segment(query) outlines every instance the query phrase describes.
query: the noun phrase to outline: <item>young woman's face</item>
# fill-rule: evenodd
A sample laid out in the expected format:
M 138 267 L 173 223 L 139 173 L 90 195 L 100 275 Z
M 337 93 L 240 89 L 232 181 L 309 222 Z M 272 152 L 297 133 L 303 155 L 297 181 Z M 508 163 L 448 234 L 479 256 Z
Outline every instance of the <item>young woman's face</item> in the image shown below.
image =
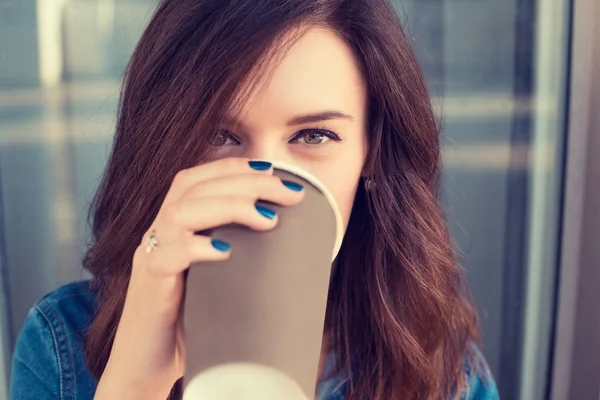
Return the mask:
M 367 151 L 366 118 L 366 90 L 356 61 L 349 47 L 331 31 L 319 28 L 310 29 L 291 47 L 282 60 L 256 89 L 242 103 L 241 110 L 236 110 L 235 115 L 213 140 L 216 158 L 233 157 L 244 157 L 283 162 L 297 166 L 313 174 L 325 184 L 335 197 L 347 226 L 359 180 L 361 176 Z

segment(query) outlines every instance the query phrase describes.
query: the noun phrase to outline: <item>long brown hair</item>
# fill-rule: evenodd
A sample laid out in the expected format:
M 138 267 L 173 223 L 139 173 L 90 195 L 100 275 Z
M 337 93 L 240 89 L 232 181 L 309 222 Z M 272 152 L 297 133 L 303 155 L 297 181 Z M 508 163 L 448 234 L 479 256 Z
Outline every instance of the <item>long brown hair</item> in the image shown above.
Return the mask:
M 338 358 L 338 368 L 349 371 L 348 399 L 438 399 L 458 396 L 467 383 L 466 369 L 478 363 L 478 356 L 472 345 L 478 337 L 477 319 L 437 197 L 441 161 L 438 130 L 424 79 L 409 41 L 392 6 L 385 0 L 162 0 L 141 39 L 127 68 L 120 104 L 113 150 L 91 210 L 94 238 L 83 264 L 92 273 L 94 288 L 98 291 L 99 308 L 87 336 L 87 361 L 92 374 L 99 379 L 106 365 L 123 307 L 135 249 L 154 218 L 176 172 L 199 163 L 207 153 L 208 136 L 242 84 L 287 33 L 301 26 L 312 25 L 330 27 L 353 48 L 368 89 L 369 115 L 369 153 L 366 165 L 377 188 L 369 193 L 360 185 L 336 270 L 332 278 L 326 325 Z

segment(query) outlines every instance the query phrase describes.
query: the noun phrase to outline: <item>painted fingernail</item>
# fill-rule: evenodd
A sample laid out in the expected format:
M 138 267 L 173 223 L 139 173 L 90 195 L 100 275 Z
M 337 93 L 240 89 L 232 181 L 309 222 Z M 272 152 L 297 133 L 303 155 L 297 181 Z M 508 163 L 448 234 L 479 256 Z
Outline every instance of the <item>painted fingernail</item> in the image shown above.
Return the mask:
M 291 181 L 283 180 L 282 181 L 283 185 L 287 187 L 289 189 L 294 191 L 298 191 L 298 192 L 303 190 L 303 186 L 297 183 Z
M 212 240 L 211 238 L 211 243 L 214 248 L 220 251 L 225 252 L 229 251 L 231 248 L 231 244 L 226 241 L 219 239 L 213 238 Z
M 271 168 L 272 164 L 272 163 L 264 161 L 249 161 L 249 163 L 250 167 L 254 169 L 254 170 L 261 171 L 269 170 Z
M 270 219 L 274 219 L 275 218 L 277 214 L 276 211 L 273 210 L 267 207 L 263 206 L 259 204 L 255 204 L 257 205 L 255 206 L 258 212 L 265 217 Z

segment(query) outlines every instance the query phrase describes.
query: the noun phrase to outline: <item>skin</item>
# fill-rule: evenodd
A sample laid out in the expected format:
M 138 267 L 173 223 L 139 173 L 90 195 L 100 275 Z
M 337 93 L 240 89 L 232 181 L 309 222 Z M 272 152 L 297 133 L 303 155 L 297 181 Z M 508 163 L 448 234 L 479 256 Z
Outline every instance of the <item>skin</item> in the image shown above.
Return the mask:
M 259 82 L 257 90 L 241 103 L 243 108 L 231 112 L 239 116 L 223 127 L 228 141 L 216 150 L 215 158 L 240 157 L 280 161 L 301 167 L 319 178 L 333 194 L 340 208 L 346 226 L 349 219 L 358 183 L 362 171 L 367 149 L 366 122 L 366 92 L 358 66 L 351 51 L 346 44 L 329 30 L 315 28 L 307 31 L 291 48 L 278 66 L 266 78 L 267 82 Z M 299 117 L 322 114 L 331 111 L 338 112 L 346 116 L 329 115 L 324 119 L 301 123 L 293 122 Z M 292 143 L 292 139 L 301 131 L 318 135 L 312 141 L 309 137 L 299 138 Z M 319 133 L 314 129 L 329 131 L 340 137 L 340 142 Z M 315 141 L 323 140 L 320 144 L 310 144 Z M 216 141 L 221 144 L 224 138 Z
M 347 45 L 331 31 L 320 28 L 310 28 L 296 41 L 282 59 L 247 98 L 240 109 L 230 111 L 230 120 L 213 140 L 214 153 L 208 162 L 181 172 L 176 176 L 152 226 L 159 243 L 158 248 L 147 254 L 143 240 L 134 255 L 131 278 L 122 315 L 106 369 L 99 382 L 95 400 L 120 398 L 164 400 L 177 379 L 184 375 L 185 347 L 180 310 L 183 291 L 183 273 L 193 262 L 225 260 L 231 254 L 213 248 L 209 239 L 193 233 L 232 222 L 240 223 L 256 230 L 270 230 L 277 224 L 277 218 L 267 219 L 256 211 L 254 204 L 259 199 L 291 207 L 302 200 L 304 193 L 288 189 L 269 171 L 254 171 L 247 162 L 252 159 L 286 162 L 305 169 L 321 180 L 330 190 L 338 203 L 346 227 L 348 222 L 367 151 L 366 122 L 366 92 L 356 61 Z M 297 119 L 311 115 L 303 121 Z

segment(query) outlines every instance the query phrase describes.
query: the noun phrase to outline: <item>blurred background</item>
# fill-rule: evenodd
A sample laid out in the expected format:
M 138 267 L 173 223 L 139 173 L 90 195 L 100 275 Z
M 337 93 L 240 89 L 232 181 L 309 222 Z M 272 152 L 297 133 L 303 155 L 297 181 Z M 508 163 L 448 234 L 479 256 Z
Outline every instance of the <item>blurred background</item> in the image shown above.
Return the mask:
M 596 246 L 600 224 L 592 209 L 600 191 L 592 177 L 599 164 L 586 156 L 600 144 L 590 132 L 600 127 L 592 110 L 600 89 L 591 76 L 600 69 L 598 45 L 591 39 L 600 37 L 600 9 L 595 0 L 580 0 L 576 6 L 569 0 L 406 0 L 394 2 L 416 46 L 442 126 L 445 168 L 442 195 L 453 233 L 463 253 L 462 261 L 479 308 L 484 335 L 483 351 L 497 380 L 502 399 L 599 399 L 599 356 L 599 348 L 597 296 L 594 292 L 600 258 Z M 0 400 L 6 399 L 12 347 L 29 309 L 40 296 L 64 283 L 86 277 L 79 264 L 88 238 L 86 212 L 110 150 L 121 78 L 134 46 L 156 5 L 156 0 L 0 0 Z

